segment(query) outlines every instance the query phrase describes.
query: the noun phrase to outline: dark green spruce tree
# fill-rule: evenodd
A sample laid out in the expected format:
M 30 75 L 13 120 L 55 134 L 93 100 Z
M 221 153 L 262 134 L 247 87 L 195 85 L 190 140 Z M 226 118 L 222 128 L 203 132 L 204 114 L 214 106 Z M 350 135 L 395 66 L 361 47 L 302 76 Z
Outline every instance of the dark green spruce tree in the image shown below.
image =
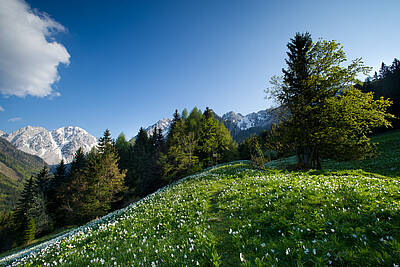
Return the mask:
M 155 191 L 163 185 L 165 184 L 162 178 L 162 166 L 160 160 L 161 153 L 165 153 L 166 149 L 165 140 L 163 135 L 162 130 L 156 127 L 153 132 L 149 139 L 151 148 L 151 158 L 150 167 L 147 175 L 148 179 L 144 181 L 143 187 L 144 195 L 146 195 Z
M 375 99 L 379 99 L 381 97 L 390 98 L 394 103 L 388 108 L 388 112 L 396 116 L 396 118 L 390 120 L 394 128 L 399 129 L 400 127 L 400 64 L 400 60 L 395 58 L 392 64 L 388 66 L 383 63 L 383 61 L 379 72 L 372 78 L 367 78 L 363 84 L 358 87 L 364 92 L 373 92 Z M 381 132 L 386 131 L 389 129 L 381 127 L 373 132 Z
M 25 185 L 18 202 L 14 215 L 14 220 L 18 234 L 17 239 L 17 244 L 27 244 L 36 237 L 40 236 L 52 230 L 52 221 L 48 215 L 47 206 L 47 200 L 45 194 L 47 193 L 50 176 L 47 168 L 45 166 L 36 177 L 31 177 Z
M 74 158 L 72 162 L 69 170 L 64 180 L 61 184 L 56 193 L 56 201 L 59 205 L 56 212 L 57 216 L 57 222 L 59 226 L 66 225 L 72 225 L 76 224 L 80 222 L 79 214 L 79 208 L 83 205 L 83 201 L 85 186 L 84 179 L 85 181 L 84 173 L 87 163 L 86 157 L 81 147 L 75 153 Z
M 119 159 L 116 150 L 114 146 L 114 142 L 111 138 L 108 130 L 106 130 L 103 137 L 100 139 L 98 149 L 93 150 L 89 153 L 86 167 L 83 172 L 83 199 L 82 204 L 79 208 L 79 214 L 82 219 L 89 220 L 107 214 L 115 204 L 121 200 L 126 189 L 124 185 L 125 171 L 119 171 L 118 164 Z
M 33 176 L 25 183 L 25 184 L 18 201 L 14 214 L 14 223 L 17 229 L 16 244 L 23 244 L 26 232 L 30 232 L 32 228 L 32 221 L 29 221 L 34 218 L 30 212 L 33 202 L 35 182 Z M 32 240 L 35 237 L 33 236 Z M 33 222 L 34 224 L 34 219 Z
M 66 165 L 65 164 L 63 158 L 57 166 L 54 174 L 52 180 L 51 178 L 50 183 L 47 195 L 47 209 L 53 221 L 56 225 L 60 224 L 62 220 L 62 214 L 58 213 L 58 209 L 61 205 L 61 199 L 58 195 L 58 193 L 61 189 L 62 184 L 66 181 L 67 173 Z
M 133 147 L 133 156 L 131 172 L 132 173 L 131 177 L 134 178 L 127 184 L 132 191 L 136 196 L 141 197 L 145 195 L 147 191 L 147 176 L 151 167 L 152 145 L 147 133 L 145 129 L 140 128 Z
M 111 136 L 109 129 L 106 129 L 103 135 L 103 137 L 99 138 L 99 142 L 97 146 L 98 147 L 98 151 L 102 154 L 113 153 L 117 152 L 115 150 L 115 143 Z
M 35 185 L 33 193 L 33 204 L 30 211 L 35 220 L 35 224 L 36 236 L 40 236 L 51 231 L 53 228 L 54 222 L 49 214 L 48 207 L 48 201 L 47 197 L 49 192 L 52 178 L 47 167 L 44 167 L 39 173 L 36 177 L 35 181 Z
M 167 138 L 166 144 L 167 148 L 171 146 L 171 144 L 169 143 L 173 142 L 174 136 L 176 131 L 180 129 L 177 129 L 177 125 L 181 123 L 182 120 L 179 114 L 178 110 L 175 110 L 174 115 L 173 113 L 173 118 L 170 125 L 168 133 Z

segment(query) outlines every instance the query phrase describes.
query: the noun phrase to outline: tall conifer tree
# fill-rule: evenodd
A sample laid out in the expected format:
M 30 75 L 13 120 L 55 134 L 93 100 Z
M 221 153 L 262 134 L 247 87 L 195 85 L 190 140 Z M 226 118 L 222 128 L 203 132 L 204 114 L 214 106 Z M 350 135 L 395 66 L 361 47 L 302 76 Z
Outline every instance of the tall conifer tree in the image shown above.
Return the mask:
M 62 203 L 61 204 L 61 199 L 58 195 L 58 194 L 61 189 L 62 184 L 66 181 L 67 173 L 66 165 L 64 164 L 64 160 L 62 159 L 58 165 L 57 164 L 56 170 L 52 179 L 51 180 L 49 188 L 47 195 L 47 209 L 49 213 L 49 214 L 55 222 L 57 224 L 61 223 L 62 217 L 59 213 L 58 210 Z
M 85 189 L 85 185 L 84 180 L 85 180 L 84 173 L 87 163 L 86 157 L 81 147 L 75 153 L 74 158 L 71 164 L 69 171 L 61 185 L 58 189 L 56 195 L 56 200 L 59 205 L 56 212 L 58 221 L 56 222 L 60 225 L 68 224 L 71 225 L 79 222 L 79 217 L 78 212 L 83 203 L 83 198 Z
M 218 145 L 217 136 L 217 131 L 218 123 L 215 119 L 213 115 L 211 110 L 207 107 L 203 115 L 203 119 L 202 119 L 200 127 L 199 140 L 199 144 L 198 148 L 200 157 L 203 163 L 206 167 L 216 164 L 219 155 L 217 149 Z
M 19 239 L 19 243 L 23 242 L 24 235 L 23 237 L 20 233 L 25 233 L 29 226 L 29 219 L 33 219 L 30 213 L 30 210 L 33 202 L 34 192 L 34 180 L 33 176 L 25 183 L 23 191 L 22 191 L 17 204 L 14 215 L 14 220 L 17 230 L 16 232 L 20 235 L 18 238 Z
M 118 167 L 118 157 L 113 146 L 114 142 L 110 137 L 110 133 L 107 129 L 102 137 L 98 151 L 96 150 L 92 151 L 88 156 L 87 166 L 84 171 L 84 180 L 83 182 L 84 192 L 82 204 L 78 211 L 83 218 L 90 219 L 104 215 L 109 212 L 114 203 L 120 200 L 125 189 L 124 183 L 125 171 L 120 171 Z

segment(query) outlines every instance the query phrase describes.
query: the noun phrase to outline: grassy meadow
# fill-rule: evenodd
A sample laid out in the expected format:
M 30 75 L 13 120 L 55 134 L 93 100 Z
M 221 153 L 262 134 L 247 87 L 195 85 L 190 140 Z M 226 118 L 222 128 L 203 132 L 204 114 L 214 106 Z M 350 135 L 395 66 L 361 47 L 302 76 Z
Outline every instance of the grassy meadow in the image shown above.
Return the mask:
M 374 141 L 380 142 L 378 157 L 360 162 L 342 162 L 324 161 L 324 171 L 299 172 L 282 170 L 283 166 L 290 164 L 291 158 L 266 164 L 271 168 L 264 170 L 253 169 L 244 161 L 217 166 L 181 180 L 129 206 L 37 246 L 0 259 L 0 265 L 49 266 L 128 266 L 319 266 L 398 266 L 400 262 L 400 178 L 399 174 L 400 150 L 400 131 L 377 136 Z

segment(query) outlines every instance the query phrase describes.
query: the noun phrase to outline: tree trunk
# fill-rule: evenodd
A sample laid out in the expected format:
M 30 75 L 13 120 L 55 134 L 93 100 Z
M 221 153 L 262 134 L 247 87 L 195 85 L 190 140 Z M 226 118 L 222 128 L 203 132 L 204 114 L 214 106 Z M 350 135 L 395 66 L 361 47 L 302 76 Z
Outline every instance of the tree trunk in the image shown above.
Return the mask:
M 304 148 L 302 147 L 297 147 L 296 150 L 297 165 L 299 168 L 303 168 L 304 164 Z
M 319 150 L 317 146 L 315 147 L 314 160 L 314 168 L 320 170 L 322 169 L 321 163 Z
M 314 147 L 309 146 L 307 147 L 302 147 L 302 148 L 297 150 L 296 152 L 297 162 L 297 166 L 300 168 L 310 169 L 315 168 L 314 160 L 315 158 L 315 151 Z
M 299 148 L 296 148 L 296 158 L 298 165 L 301 161 L 300 151 Z
M 308 148 L 307 147 L 304 151 L 304 167 L 307 169 L 311 169 L 312 167 L 312 162 L 313 156 L 312 149 Z

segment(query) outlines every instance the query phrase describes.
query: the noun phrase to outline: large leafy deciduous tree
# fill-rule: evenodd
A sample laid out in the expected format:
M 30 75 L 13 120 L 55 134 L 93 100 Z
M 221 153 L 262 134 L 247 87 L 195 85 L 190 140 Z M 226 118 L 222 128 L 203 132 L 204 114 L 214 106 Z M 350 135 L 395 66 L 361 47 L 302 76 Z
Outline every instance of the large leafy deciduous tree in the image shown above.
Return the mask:
M 364 66 L 362 59 L 354 59 L 348 66 L 343 66 L 347 59 L 342 47 L 339 42 L 320 40 L 313 42 L 309 33 L 302 34 L 298 33 L 287 45 L 288 49 L 286 63 L 287 67 L 283 70 L 283 77 L 273 76 L 270 82 L 272 86 L 266 90 L 269 97 L 275 98 L 286 110 L 286 116 L 280 126 L 284 133 L 281 141 L 289 145 L 296 153 L 298 166 L 306 168 L 321 168 L 321 157 L 340 159 L 362 159 L 370 153 L 372 148 L 367 135 L 373 127 L 390 126 L 388 119 L 393 116 L 386 112 L 391 103 L 388 99 L 381 98 L 374 101 L 372 94 L 363 93 L 353 86 L 359 82 L 357 78 L 359 74 L 367 74 L 371 68 Z
M 236 158 L 237 145 L 232 139 L 231 135 L 222 122 L 218 122 L 212 110 L 206 107 L 204 114 L 198 109 L 194 107 L 188 116 L 184 110 L 181 117 L 176 109 L 168 134 L 165 152 L 160 154 L 160 161 L 163 171 L 163 177 L 166 182 L 171 182 L 179 178 L 193 173 L 200 170 L 201 168 L 206 167 L 223 162 L 230 161 Z

